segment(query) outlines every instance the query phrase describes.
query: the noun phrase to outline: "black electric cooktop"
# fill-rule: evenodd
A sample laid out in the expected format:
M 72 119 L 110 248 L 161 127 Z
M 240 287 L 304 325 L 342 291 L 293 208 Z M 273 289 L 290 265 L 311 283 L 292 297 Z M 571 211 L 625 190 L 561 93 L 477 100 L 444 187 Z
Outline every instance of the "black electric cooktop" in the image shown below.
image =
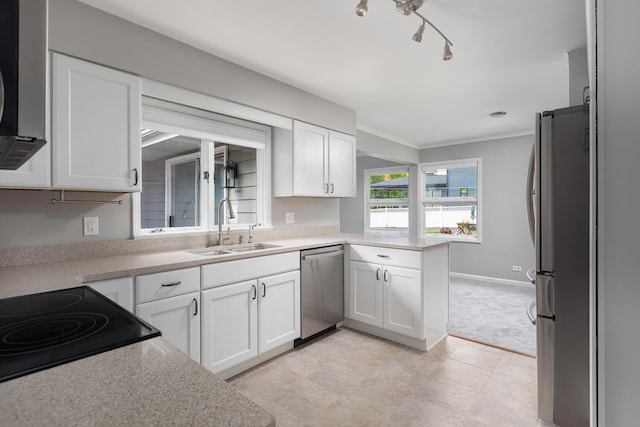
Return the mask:
M 73 288 L 0 300 L 0 382 L 147 339 L 161 335 L 160 331 L 135 316 L 109 299 L 87 287 Z

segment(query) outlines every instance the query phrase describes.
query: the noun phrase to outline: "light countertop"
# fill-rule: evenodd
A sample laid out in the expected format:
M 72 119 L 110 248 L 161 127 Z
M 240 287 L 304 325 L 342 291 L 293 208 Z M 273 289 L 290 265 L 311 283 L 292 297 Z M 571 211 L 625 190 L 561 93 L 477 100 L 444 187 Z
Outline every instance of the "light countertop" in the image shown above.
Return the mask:
M 275 426 L 275 418 L 236 389 L 208 371 L 161 338 L 154 338 L 0 383 L 0 426 L 52 426 L 103 425 L 120 426 L 167 425 L 269 426 Z
M 308 237 L 280 240 L 264 241 L 279 247 L 244 253 L 209 256 L 197 254 L 197 249 L 181 250 L 108 256 L 100 256 L 75 260 L 4 267 L 0 268 L 0 299 L 4 298 L 67 288 L 101 280 L 146 274 L 233 260 L 300 250 L 316 247 L 337 244 L 357 244 L 413 250 L 422 250 L 431 247 L 450 243 L 441 239 L 411 239 L 399 237 L 379 237 L 356 234 L 341 234 L 332 236 Z M 230 245 L 223 248 L 234 247 Z

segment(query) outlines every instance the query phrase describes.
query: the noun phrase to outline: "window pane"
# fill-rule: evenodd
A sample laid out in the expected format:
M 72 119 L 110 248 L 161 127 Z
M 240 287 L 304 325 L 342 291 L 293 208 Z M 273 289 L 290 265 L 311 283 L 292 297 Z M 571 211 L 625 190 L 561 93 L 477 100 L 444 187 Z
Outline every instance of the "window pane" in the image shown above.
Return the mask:
M 432 235 L 448 234 L 462 236 L 477 237 L 477 203 L 460 203 L 458 204 L 431 204 L 425 205 L 425 234 Z
M 477 166 L 466 165 L 464 166 L 445 168 L 436 168 L 422 169 L 425 176 L 425 189 L 424 198 L 430 198 L 470 197 L 477 197 Z
M 142 185 L 140 210 L 141 228 L 154 228 L 177 227 L 200 225 L 201 220 L 200 215 L 200 187 L 199 176 L 200 140 L 193 138 L 146 129 L 142 129 Z M 170 181 L 171 189 L 165 188 L 167 179 Z M 166 175 L 167 169 L 167 164 L 171 165 L 168 176 Z
M 395 205 L 369 205 L 369 210 L 368 214 L 369 218 L 369 228 L 373 230 L 400 230 L 408 228 L 409 217 L 408 206 L 407 204 L 399 204 Z
M 369 196 L 370 200 L 408 199 L 408 188 L 409 184 L 407 171 L 400 173 L 392 173 L 386 174 L 370 175 L 369 180 Z

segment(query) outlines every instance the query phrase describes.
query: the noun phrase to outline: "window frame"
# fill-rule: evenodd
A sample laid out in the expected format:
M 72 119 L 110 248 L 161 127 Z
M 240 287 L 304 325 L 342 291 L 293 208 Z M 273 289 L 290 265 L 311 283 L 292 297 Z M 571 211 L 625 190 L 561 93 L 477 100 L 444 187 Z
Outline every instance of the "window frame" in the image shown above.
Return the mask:
M 204 100 L 202 95 L 171 87 L 155 82 L 147 82 L 148 87 L 154 90 L 143 91 L 142 108 L 143 99 L 158 100 L 176 105 L 176 112 L 184 114 L 181 105 L 186 110 L 201 110 L 208 120 L 218 123 L 228 134 L 215 135 L 215 132 L 204 132 L 198 129 L 201 139 L 201 171 L 209 170 L 212 178 L 215 165 L 215 144 L 226 144 L 256 148 L 256 214 L 261 228 L 271 228 L 271 164 L 266 160 L 271 158 L 271 143 L 272 130 L 270 126 L 220 114 L 202 107 L 203 101 L 213 101 L 216 99 L 208 97 Z M 215 221 L 215 212 L 217 207 L 213 206 L 215 199 L 209 194 L 213 187 L 213 179 L 209 184 L 201 174 L 202 202 L 201 226 L 192 227 L 141 228 L 141 192 L 133 193 L 131 206 L 132 212 L 132 226 L 133 238 L 159 237 L 173 235 L 207 234 L 219 230 Z M 232 230 L 245 230 L 249 224 L 236 224 L 224 225 Z M 151 124 L 142 119 L 141 128 L 155 128 Z M 228 136 L 229 129 L 239 129 L 238 135 Z M 172 126 L 164 124 L 160 130 L 172 132 Z M 202 121 L 203 115 L 194 115 L 194 124 Z M 262 142 L 255 142 L 256 135 L 261 135 Z M 180 134 L 179 129 L 175 129 L 175 133 Z M 150 105 L 154 105 L 152 100 Z
M 468 158 L 443 161 L 427 162 L 419 164 L 419 189 L 420 193 L 419 198 L 419 222 L 418 233 L 419 237 L 426 237 L 430 238 L 450 240 L 458 242 L 477 243 L 482 243 L 482 224 L 483 220 L 482 207 L 482 157 Z M 465 202 L 473 202 L 477 205 L 476 214 L 476 236 L 462 236 L 454 234 L 450 235 L 446 234 L 426 235 L 425 212 L 427 205 L 458 205 Z M 466 165 L 475 165 L 476 169 L 477 190 L 475 196 L 443 197 L 426 197 L 426 177 L 425 170 L 440 169 L 450 169 L 458 167 L 463 167 Z
M 405 235 L 409 235 L 411 224 L 411 203 L 410 205 L 412 187 L 411 184 L 411 172 L 409 166 L 394 166 L 378 168 L 366 169 L 364 171 L 364 234 L 369 235 L 393 235 L 398 236 Z M 370 228 L 370 207 L 373 205 L 379 205 L 381 199 L 370 199 L 370 177 L 374 175 L 389 174 L 393 173 L 407 173 L 409 177 L 408 183 L 407 198 L 399 199 L 388 199 L 390 204 L 399 204 L 407 206 L 407 219 L 408 225 L 406 228 L 392 229 L 374 229 Z

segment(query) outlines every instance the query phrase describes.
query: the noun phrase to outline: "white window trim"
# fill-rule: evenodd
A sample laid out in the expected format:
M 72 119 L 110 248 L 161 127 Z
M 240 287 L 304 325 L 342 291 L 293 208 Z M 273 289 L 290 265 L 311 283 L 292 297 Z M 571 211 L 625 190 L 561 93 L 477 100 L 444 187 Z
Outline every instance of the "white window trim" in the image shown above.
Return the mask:
M 194 121 L 201 127 L 185 136 L 192 136 L 208 140 L 203 145 L 213 140 L 225 143 L 256 148 L 257 196 L 257 217 L 260 228 L 271 229 L 271 162 L 266 160 L 271 159 L 272 125 L 292 128 L 291 121 L 280 116 L 225 101 L 209 96 L 142 78 L 143 87 L 142 96 L 206 110 L 206 114 L 217 116 L 220 126 L 216 128 L 208 127 L 198 118 Z M 199 227 L 189 227 L 154 229 L 141 229 L 140 192 L 132 193 L 132 230 L 133 238 L 159 237 L 170 235 L 206 234 L 217 231 L 217 226 L 214 222 L 214 212 L 215 206 L 211 206 L 210 211 L 202 216 L 203 225 Z M 162 125 L 162 131 L 179 134 L 185 129 L 172 122 Z M 203 180 L 203 208 L 211 204 L 207 182 Z M 214 160 L 213 143 L 210 149 L 201 149 L 202 161 Z M 152 120 L 152 114 L 142 120 L 141 126 L 154 128 L 158 123 Z M 245 224 L 230 225 L 231 230 L 243 230 L 248 226 Z M 248 122 L 242 119 L 251 119 L 255 122 Z M 234 115 L 242 118 L 230 117 L 226 115 Z M 162 117 L 161 114 L 154 117 Z M 215 119 L 203 119 L 213 121 Z
M 418 219 L 419 219 L 418 234 L 419 239 L 424 237 L 470 243 L 482 243 L 483 222 L 482 203 L 482 157 L 475 158 L 459 159 L 447 161 L 426 162 L 419 165 L 419 172 L 420 176 L 419 181 L 419 208 Z M 477 205 L 477 210 L 476 214 L 477 220 L 477 237 L 462 237 L 454 235 L 425 235 L 425 204 L 451 203 L 462 202 L 470 200 L 470 197 L 426 198 L 423 190 L 426 186 L 426 182 L 424 170 L 438 168 L 438 166 L 456 167 L 473 166 L 477 166 L 477 195 L 475 198 Z
M 364 169 L 364 234 L 369 235 L 393 235 L 400 236 L 409 234 L 411 219 L 411 205 L 410 203 L 412 190 L 411 179 L 411 174 L 409 166 L 394 166 L 390 167 L 386 167 L 369 169 Z M 385 173 L 405 173 L 405 172 L 409 174 L 409 182 L 408 197 L 405 199 L 395 199 L 392 203 L 406 204 L 408 208 L 409 226 L 404 229 L 394 229 L 384 230 L 378 229 L 374 230 L 369 228 L 369 206 L 372 204 L 378 204 L 370 199 L 370 177 L 373 175 L 377 175 Z
M 172 180 L 173 176 L 173 170 L 172 166 L 175 165 L 189 162 L 195 160 L 200 160 L 200 169 L 202 168 L 201 153 L 198 152 L 170 158 L 165 160 L 165 221 L 169 216 L 169 201 L 171 201 L 173 196 Z M 200 216 L 201 224 L 205 222 L 204 215 L 204 204 L 201 206 L 196 206 Z M 203 227 L 202 226 L 190 227 L 181 227 L 179 228 L 196 229 Z M 201 174 L 200 177 L 200 181 L 201 191 L 203 191 Z M 197 204 L 200 204 L 199 200 Z

